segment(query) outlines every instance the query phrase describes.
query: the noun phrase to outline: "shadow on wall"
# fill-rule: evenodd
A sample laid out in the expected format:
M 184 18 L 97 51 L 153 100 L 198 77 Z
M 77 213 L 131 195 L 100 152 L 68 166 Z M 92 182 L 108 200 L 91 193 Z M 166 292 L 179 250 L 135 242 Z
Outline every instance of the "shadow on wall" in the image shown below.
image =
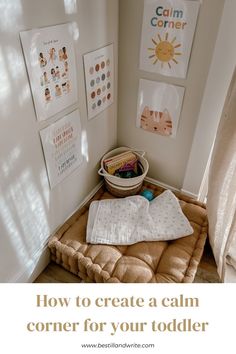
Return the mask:
M 0 75 L 1 81 L 0 94 L 1 137 L 0 172 L 0 227 L 1 231 L 0 244 L 0 282 L 13 282 L 24 281 L 30 277 L 34 271 L 51 232 L 57 221 L 56 212 L 52 210 L 52 203 L 46 170 L 44 166 L 41 170 L 37 163 L 37 156 L 42 159 L 41 148 L 39 142 L 38 129 L 40 129 L 33 114 L 33 108 L 30 87 L 26 75 L 26 70 L 18 35 L 22 28 L 22 19 L 24 15 L 21 0 L 0 0 L 0 31 L 2 38 L 0 49 Z M 77 12 L 77 0 L 64 0 L 65 14 L 72 14 Z M 86 130 L 82 132 L 82 153 L 88 163 L 88 147 Z M 77 24 L 73 22 L 70 27 L 75 40 L 79 39 L 79 30 Z M 38 156 L 33 155 L 36 150 Z M 61 201 L 60 196 L 56 197 Z
M 42 245 L 44 241 L 43 235 L 48 234 L 48 222 L 45 210 L 47 210 L 49 201 L 40 192 L 43 186 L 37 187 L 36 181 L 39 179 L 38 183 L 42 182 L 43 172 L 41 176 L 33 176 L 33 172 L 31 168 L 22 168 L 21 163 L 24 153 L 24 143 L 17 133 L 18 125 L 17 119 L 22 119 L 21 115 L 16 115 L 14 111 L 16 106 L 19 111 L 30 99 L 30 93 L 29 84 L 25 82 L 25 67 L 22 53 L 12 46 L 3 43 L 10 43 L 18 29 L 19 20 L 23 13 L 22 8 L 21 1 L 15 0 L 10 2 L 7 0 L 0 0 L 0 29 L 3 36 L 9 37 L 9 41 L 2 41 L 2 45 L 0 48 L 0 75 L 1 79 L 0 96 L 1 130 L 2 134 L 1 143 L 4 144 L 0 161 L 1 165 L 0 210 L 1 240 L 0 239 L 1 259 L 0 281 L 13 281 L 18 279 L 21 275 L 21 270 L 27 268 L 30 275 L 35 266 L 34 262 L 35 250 L 42 249 Z M 14 92 L 18 93 L 14 98 Z M 12 126 L 9 125 L 13 122 Z
M 6 231 L 5 234 L 9 238 L 1 237 L 1 252 L 5 252 L 1 257 L 3 264 L 1 264 L 1 272 L 4 272 L 0 277 L 0 281 L 17 281 L 21 276 L 20 271 L 27 268 L 28 272 L 27 276 L 30 276 L 36 265 L 34 261 L 36 254 L 35 250 L 42 250 L 45 240 L 45 236 L 50 234 L 47 212 L 49 207 L 49 195 L 42 194 L 41 190 L 46 190 L 43 186 L 46 177 L 44 171 L 39 177 L 41 184 L 40 188 L 36 185 L 37 176 L 34 176 L 33 172 L 29 167 L 20 172 L 21 155 L 21 151 L 19 147 L 15 147 L 11 152 L 9 156 L 6 156 L 4 160 L 1 160 L 1 185 L 0 208 L 0 219 L 1 229 Z M 6 279 L 6 269 L 8 270 Z M 16 266 L 12 267 L 13 263 Z

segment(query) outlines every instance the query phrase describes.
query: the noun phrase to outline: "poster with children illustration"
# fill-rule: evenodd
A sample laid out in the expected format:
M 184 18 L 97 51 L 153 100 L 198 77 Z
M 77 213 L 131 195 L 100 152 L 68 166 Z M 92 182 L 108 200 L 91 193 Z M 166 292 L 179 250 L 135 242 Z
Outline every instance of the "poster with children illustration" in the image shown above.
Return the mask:
M 73 40 L 70 30 L 70 24 L 60 25 L 26 31 L 20 33 L 21 40 L 30 81 L 34 102 L 37 119 L 40 121 L 48 118 L 77 102 L 77 88 L 76 71 L 75 56 Z
M 140 51 L 140 69 L 161 74 L 166 76 L 170 76 L 182 78 L 186 77 L 191 50 L 197 19 L 200 4 L 199 1 L 193 0 L 144 0 L 144 6 L 142 32 Z
M 60 119 L 46 128 L 41 130 L 40 134 L 44 154 L 51 189 L 60 182 L 79 166 L 83 162 L 82 152 L 82 148 L 81 127 L 79 111 L 76 110 Z
M 84 55 L 84 64 L 87 98 L 88 120 L 94 117 L 113 103 L 114 97 L 114 74 L 113 51 L 113 44 L 107 46 L 92 52 Z
M 175 137 L 177 132 L 179 118 L 181 111 L 185 88 L 183 87 L 157 82 L 141 79 L 139 83 L 138 103 L 137 112 L 137 121 L 136 123 L 137 127 L 152 133 L 168 137 Z

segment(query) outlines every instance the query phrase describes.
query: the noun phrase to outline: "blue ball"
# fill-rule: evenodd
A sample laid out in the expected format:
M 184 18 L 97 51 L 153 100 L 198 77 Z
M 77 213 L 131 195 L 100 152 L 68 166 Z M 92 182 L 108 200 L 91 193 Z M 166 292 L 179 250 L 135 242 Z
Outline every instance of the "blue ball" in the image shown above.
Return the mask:
M 141 194 L 141 195 L 147 199 L 147 200 L 152 201 L 150 200 L 154 199 L 154 195 L 153 192 L 147 189 L 146 189 L 142 191 Z

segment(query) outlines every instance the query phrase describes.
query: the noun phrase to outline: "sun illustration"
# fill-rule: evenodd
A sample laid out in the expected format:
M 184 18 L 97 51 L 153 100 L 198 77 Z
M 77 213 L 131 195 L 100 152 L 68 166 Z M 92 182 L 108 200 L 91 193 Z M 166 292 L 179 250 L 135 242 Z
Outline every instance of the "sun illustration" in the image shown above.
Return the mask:
M 171 68 L 171 64 L 170 62 L 172 61 L 177 64 L 178 64 L 178 62 L 175 57 L 183 54 L 179 52 L 176 52 L 176 48 L 180 48 L 181 44 L 175 44 L 176 38 L 175 36 L 172 41 L 168 41 L 168 33 L 165 34 L 165 38 L 163 41 L 158 33 L 158 38 L 159 42 L 152 38 L 152 42 L 154 43 L 155 47 L 153 48 L 148 48 L 148 50 L 154 52 L 149 56 L 149 60 L 150 59 L 154 58 L 153 64 L 156 64 L 159 60 L 161 63 L 162 68 L 165 62 L 168 64 L 169 68 Z

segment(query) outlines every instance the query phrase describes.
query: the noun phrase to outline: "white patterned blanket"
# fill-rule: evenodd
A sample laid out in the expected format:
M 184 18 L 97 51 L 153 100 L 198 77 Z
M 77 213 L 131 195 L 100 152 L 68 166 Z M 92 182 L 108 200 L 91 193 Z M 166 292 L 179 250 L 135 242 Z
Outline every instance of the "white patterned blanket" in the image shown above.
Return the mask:
M 92 202 L 90 206 L 87 227 L 87 231 L 86 242 L 93 244 L 103 244 L 128 245 L 143 241 L 168 241 L 192 234 L 193 230 L 187 218 L 183 213 L 178 200 L 172 192 L 167 190 L 150 202 L 140 195 L 119 199 L 115 199 L 101 200 Z

